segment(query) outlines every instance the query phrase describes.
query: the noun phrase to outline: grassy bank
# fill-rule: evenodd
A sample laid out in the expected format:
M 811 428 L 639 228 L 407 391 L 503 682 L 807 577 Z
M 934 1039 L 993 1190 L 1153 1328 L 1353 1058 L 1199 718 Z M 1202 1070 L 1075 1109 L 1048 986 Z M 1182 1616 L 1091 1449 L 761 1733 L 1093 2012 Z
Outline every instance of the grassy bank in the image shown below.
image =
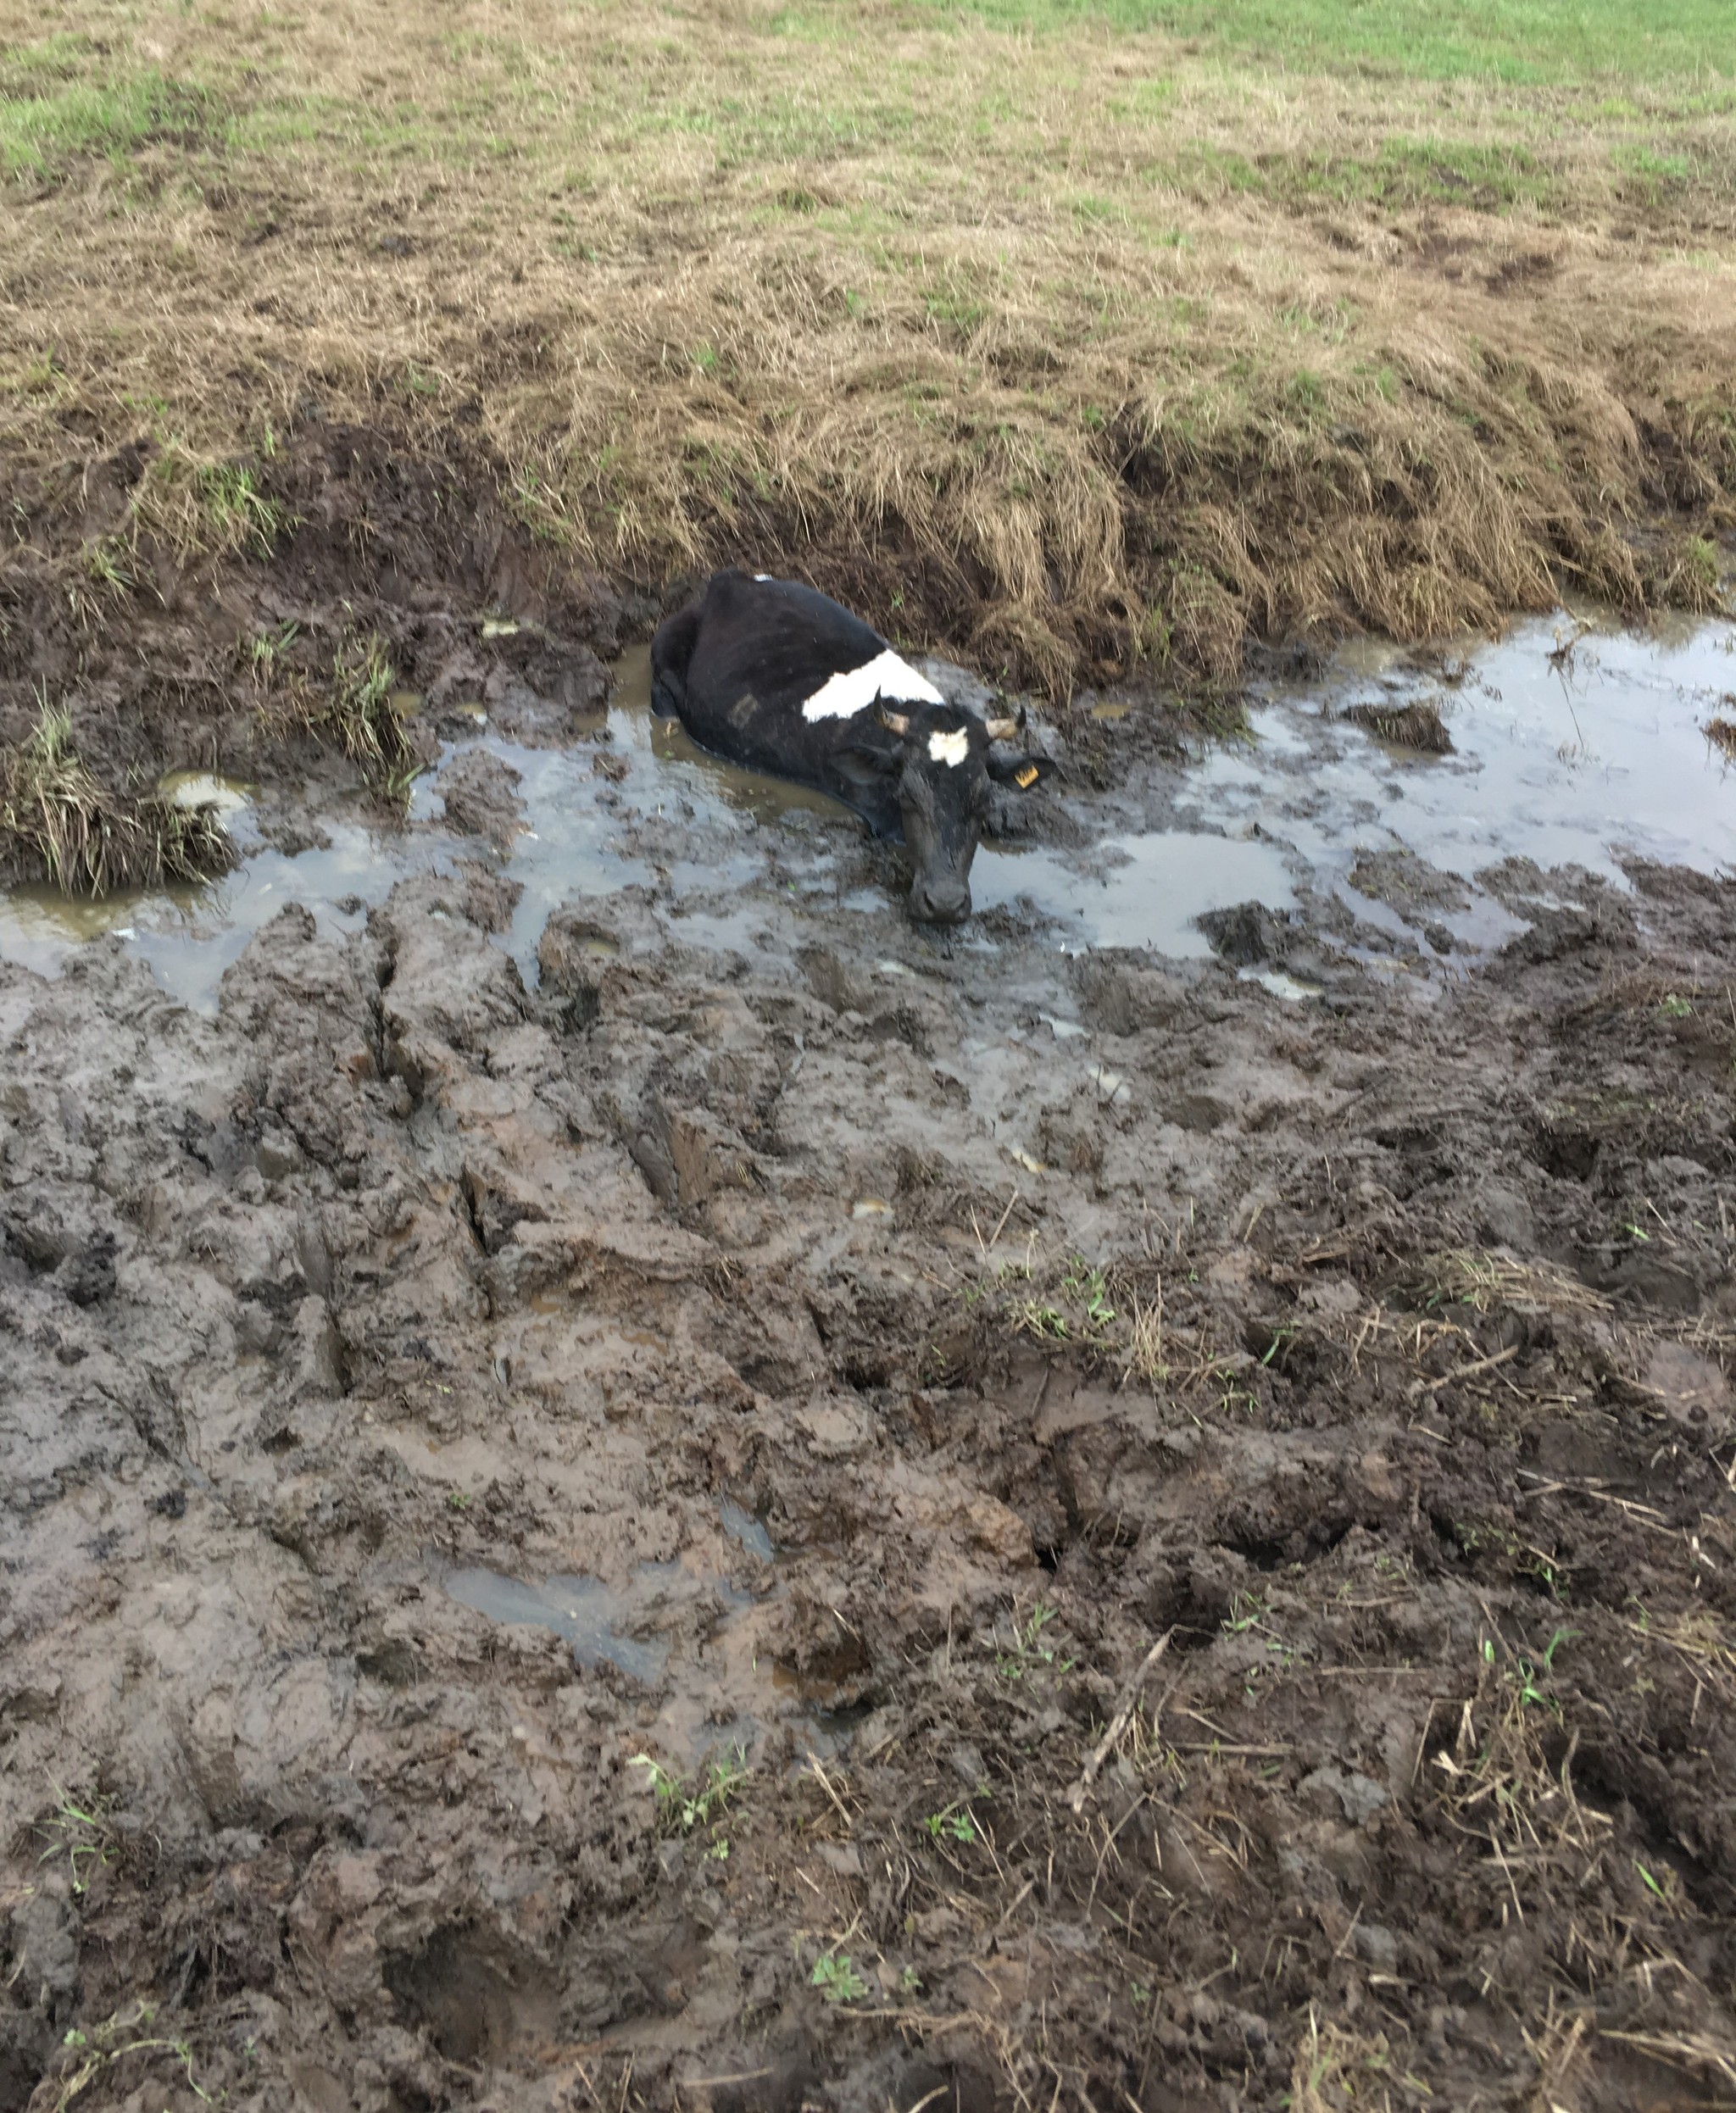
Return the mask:
M 1628 604 L 1711 605 L 1718 537 L 1736 520 L 1736 54 L 1707 0 L 1557 9 L 1483 0 L 1433 9 L 1422 34 L 1399 4 L 1205 7 L 1201 0 L 982 0 L 980 5 L 457 6 L 433 17 L 370 2 L 289 11 L 1 1 L 0 477 L 153 437 L 159 449 L 113 541 L 261 549 L 272 518 L 214 503 L 232 485 L 209 466 L 244 461 L 269 509 L 272 459 L 300 425 L 342 418 L 453 429 L 492 445 L 520 519 L 605 574 L 648 582 L 729 556 L 807 571 L 900 632 L 1055 689 L 1138 664 L 1176 681 L 1232 680 L 1246 639 L 1368 626 L 1415 637 L 1484 622 L 1575 587 Z M 17 539 L 47 537 L 27 503 L 11 509 Z

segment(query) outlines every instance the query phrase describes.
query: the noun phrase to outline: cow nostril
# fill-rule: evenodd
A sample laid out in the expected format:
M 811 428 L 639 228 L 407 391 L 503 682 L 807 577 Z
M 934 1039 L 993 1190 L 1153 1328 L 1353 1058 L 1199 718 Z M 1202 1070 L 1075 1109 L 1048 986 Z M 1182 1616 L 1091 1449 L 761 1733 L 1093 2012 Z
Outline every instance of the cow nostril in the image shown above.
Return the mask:
M 971 899 L 968 885 L 959 883 L 936 887 L 920 880 L 913 883 L 909 901 L 912 915 L 921 921 L 948 925 L 963 922 L 971 915 Z

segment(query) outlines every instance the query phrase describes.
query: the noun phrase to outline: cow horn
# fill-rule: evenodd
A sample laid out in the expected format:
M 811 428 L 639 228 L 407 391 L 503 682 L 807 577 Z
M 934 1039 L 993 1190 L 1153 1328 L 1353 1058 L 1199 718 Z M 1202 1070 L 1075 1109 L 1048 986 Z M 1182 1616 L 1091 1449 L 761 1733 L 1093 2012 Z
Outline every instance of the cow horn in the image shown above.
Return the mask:
M 1009 740 L 1019 731 L 1019 722 L 1015 717 L 997 715 L 989 717 L 985 721 L 987 733 L 991 740 Z
M 910 720 L 909 714 L 895 712 L 883 701 L 877 704 L 877 715 L 881 724 L 888 731 L 899 737 L 906 735 L 910 730 Z

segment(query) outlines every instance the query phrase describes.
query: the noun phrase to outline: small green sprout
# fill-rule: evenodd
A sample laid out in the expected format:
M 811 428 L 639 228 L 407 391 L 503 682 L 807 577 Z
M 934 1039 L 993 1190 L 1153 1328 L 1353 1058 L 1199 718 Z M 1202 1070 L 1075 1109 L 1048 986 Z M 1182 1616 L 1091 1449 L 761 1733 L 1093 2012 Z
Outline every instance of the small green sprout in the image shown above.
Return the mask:
M 39 1862 L 47 1863 L 64 1854 L 67 1860 L 74 1896 L 84 1894 L 93 1873 L 114 1861 L 115 1842 L 107 1816 L 107 1801 L 97 1795 L 75 1796 L 54 1782 L 55 1807 L 51 1816 L 37 1830 L 39 1837 L 47 1845 L 39 1854 Z
M 748 1779 L 749 1773 L 743 1750 L 738 1747 L 726 1756 L 711 1761 L 698 1787 L 690 1790 L 682 1779 L 646 1753 L 633 1756 L 630 1765 L 647 1769 L 656 1799 L 659 1824 L 665 1835 L 685 1835 L 702 1827 L 709 1829 L 713 1838 L 708 1854 L 719 1861 L 726 1860 L 730 1850 L 721 1825 L 721 1816 Z
M 1040 1641 L 1043 1631 L 1056 1615 L 1057 1610 L 1052 1604 L 1038 1601 L 1026 1622 L 1015 1627 L 1012 1649 L 999 1655 L 996 1668 L 1001 1678 L 1017 1682 L 1040 1665 L 1064 1673 L 1076 1662 L 1071 1658 L 1058 1660 L 1054 1650 Z
M 1014 1320 L 1014 1332 L 1025 1332 L 1042 1339 L 1066 1340 L 1071 1332 L 1066 1317 L 1055 1308 L 1043 1304 L 1035 1299 L 1027 1299 L 1021 1306 Z
M 1082 1256 L 1072 1255 L 1060 1288 L 1063 1295 L 1083 1308 L 1088 1326 L 1100 1330 L 1116 1320 L 1116 1310 L 1108 1298 L 1105 1271 L 1089 1266 Z
M 976 1822 L 969 1812 L 961 1809 L 964 1801 L 959 1800 L 939 1811 L 926 1816 L 922 1823 L 932 1840 L 945 1838 L 961 1843 L 973 1843 L 981 1838 Z
M 836 1955 L 828 1951 L 816 1960 L 810 1977 L 810 1984 L 820 1990 L 825 2001 L 833 2005 L 844 2005 L 855 2002 L 868 1993 L 868 1984 L 848 1955 Z

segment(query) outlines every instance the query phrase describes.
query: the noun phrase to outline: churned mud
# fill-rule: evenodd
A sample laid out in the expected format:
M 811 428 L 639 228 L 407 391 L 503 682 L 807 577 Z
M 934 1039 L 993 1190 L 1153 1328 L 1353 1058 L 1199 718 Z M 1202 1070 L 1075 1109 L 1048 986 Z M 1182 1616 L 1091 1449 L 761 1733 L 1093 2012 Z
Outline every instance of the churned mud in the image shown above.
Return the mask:
M 175 720 L 137 653 L 104 664 L 148 775 L 203 770 L 236 863 L 211 884 L 71 909 L 39 888 L 0 909 L 0 2107 L 521 2108 L 1685 2108 L 1736 2100 L 1733 1409 L 1736 896 L 1720 877 L 1736 781 L 1700 731 L 1733 682 L 1727 632 L 1658 643 L 1553 630 L 1464 661 L 1374 659 L 1255 693 L 1252 744 L 1194 758 L 1134 700 L 1104 696 L 1036 731 L 1065 774 L 976 869 L 977 918 L 950 939 L 906 922 L 898 859 L 837 810 L 697 759 L 636 701 L 631 609 L 560 604 L 470 523 L 445 534 L 446 589 L 339 602 L 253 581 L 236 637 L 272 611 L 290 674 L 233 659 L 218 703 Z M 394 818 L 361 761 L 270 717 L 300 653 L 328 662 L 348 626 L 387 639 L 419 777 Z M 1433 710 L 1451 748 L 1385 743 L 1355 705 Z

